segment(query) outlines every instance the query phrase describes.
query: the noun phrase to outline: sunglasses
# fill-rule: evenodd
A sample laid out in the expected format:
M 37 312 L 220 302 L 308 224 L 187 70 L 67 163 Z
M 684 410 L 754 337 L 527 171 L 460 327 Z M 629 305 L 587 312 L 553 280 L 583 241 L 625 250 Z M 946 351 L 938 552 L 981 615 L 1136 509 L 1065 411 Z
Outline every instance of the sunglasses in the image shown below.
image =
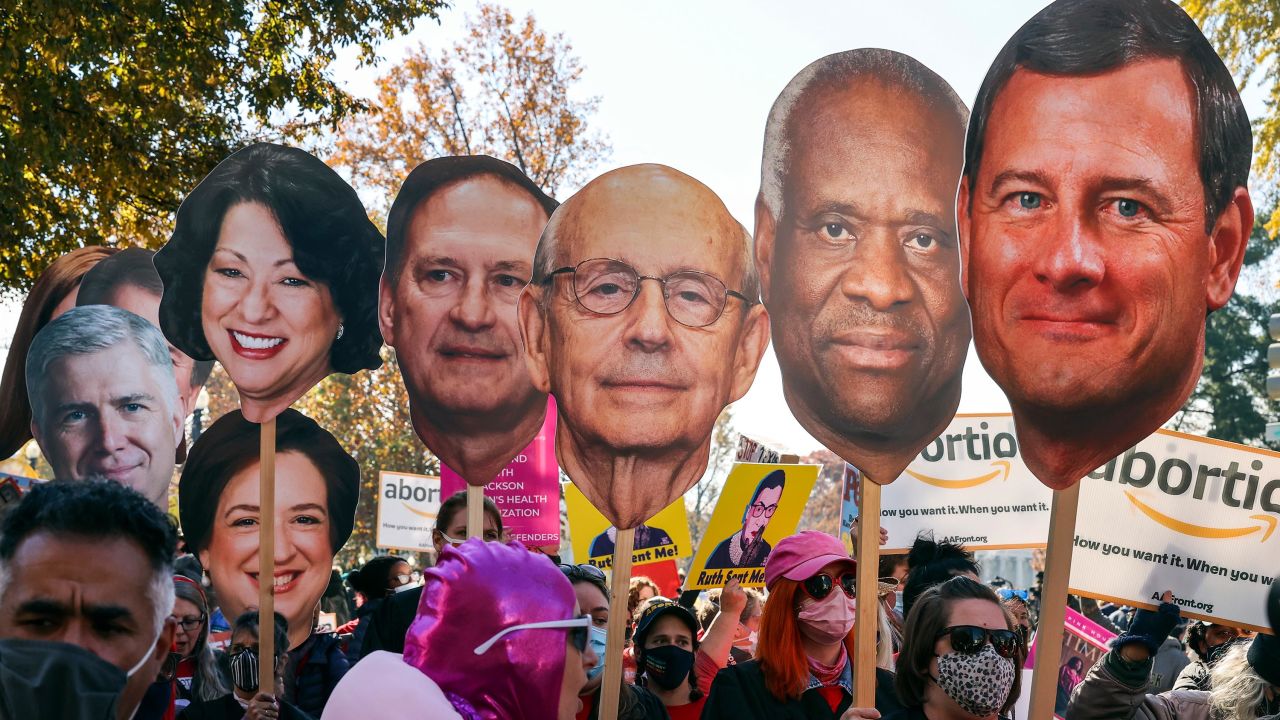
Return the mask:
M 518 630 L 566 628 L 570 629 L 569 638 L 581 652 L 585 652 L 591 620 L 590 616 L 585 615 L 580 617 L 566 620 L 536 622 L 516 625 L 505 628 L 474 649 L 475 655 L 482 655 L 507 634 Z
M 847 572 L 839 575 L 838 580 L 826 573 L 820 573 L 803 581 L 802 586 L 807 594 L 815 600 L 825 599 L 835 589 L 837 581 L 847 597 L 851 599 L 855 597 L 856 591 L 856 575 L 852 572 Z
M 587 564 L 582 564 L 574 565 L 561 563 L 558 566 L 564 575 L 571 580 L 582 580 L 604 582 L 606 581 L 606 575 L 601 569 L 593 565 Z
M 997 654 L 1005 658 L 1014 658 L 1022 644 L 1021 638 L 1018 633 L 1005 629 L 990 629 L 969 625 L 960 625 L 944 628 L 935 635 L 935 640 L 949 635 L 952 647 L 955 651 L 965 654 L 974 654 L 980 651 L 989 640 Z

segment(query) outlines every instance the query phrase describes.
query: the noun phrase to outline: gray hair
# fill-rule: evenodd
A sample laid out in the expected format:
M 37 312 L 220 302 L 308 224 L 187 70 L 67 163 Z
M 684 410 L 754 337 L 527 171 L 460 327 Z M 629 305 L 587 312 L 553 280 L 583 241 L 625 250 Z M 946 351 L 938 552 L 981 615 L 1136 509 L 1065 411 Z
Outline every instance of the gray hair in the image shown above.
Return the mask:
M 531 284 L 542 284 L 556 268 L 554 266 L 561 222 L 566 212 L 565 208 L 572 205 L 572 198 L 560 206 L 551 216 L 540 237 L 535 254 Z M 734 220 L 741 234 L 744 269 L 741 288 L 736 289 L 753 303 L 760 302 L 760 285 L 759 276 L 754 263 L 753 246 L 754 242 L 751 233 L 741 223 Z
M 1210 673 L 1210 687 L 1209 702 L 1214 717 L 1253 720 L 1258 717 L 1258 710 L 1265 698 L 1265 693 L 1270 683 L 1259 675 L 1248 662 L 1247 655 L 1250 643 L 1237 643 L 1219 660 Z
M 954 90 L 945 80 L 911 56 L 889 50 L 874 48 L 861 48 L 828 55 L 815 61 L 804 68 L 785 86 L 773 105 L 766 124 L 762 164 L 760 194 L 775 219 L 782 217 L 784 192 L 791 149 L 791 115 L 811 91 L 838 89 L 849 85 L 862 78 L 867 77 L 914 94 L 934 106 L 954 114 L 958 132 L 963 134 L 967 125 L 969 110 Z
M 105 351 L 125 342 L 131 342 L 141 352 L 149 366 L 163 372 L 168 381 L 160 384 L 165 389 L 164 398 L 169 410 L 178 409 L 178 392 L 176 382 L 172 380 L 173 368 L 167 342 L 160 330 L 146 320 L 128 311 L 105 305 L 90 305 L 71 309 L 48 324 L 35 336 L 28 352 L 25 368 L 26 384 L 31 403 L 33 419 L 39 425 L 44 423 L 43 385 L 50 366 L 64 356 L 89 355 Z M 132 369 L 118 368 L 121 373 Z

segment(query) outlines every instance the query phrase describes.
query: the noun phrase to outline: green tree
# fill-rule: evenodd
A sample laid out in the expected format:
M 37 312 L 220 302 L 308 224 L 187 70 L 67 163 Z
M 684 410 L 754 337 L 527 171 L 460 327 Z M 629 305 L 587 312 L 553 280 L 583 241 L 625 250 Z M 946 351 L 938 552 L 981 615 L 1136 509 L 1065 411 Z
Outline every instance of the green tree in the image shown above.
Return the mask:
M 339 48 L 356 46 L 360 64 L 372 64 L 379 42 L 409 30 L 417 18 L 435 17 L 444 0 L 347 0 L 340 2 L 241 0 L 207 3 L 136 0 L 124 3 L 14 0 L 0 5 L 0 290 L 25 290 L 52 260 L 79 245 L 129 243 L 156 247 L 163 242 L 181 199 L 225 156 L 252 139 L 296 138 L 330 125 L 363 106 L 335 84 L 329 70 Z
M 351 116 L 340 125 L 332 161 L 349 169 L 357 187 L 374 191 L 383 201 L 384 213 L 407 174 L 422 161 L 442 155 L 487 154 L 513 163 L 549 194 L 576 187 L 609 152 L 608 142 L 587 124 L 597 107 L 599 98 L 574 99 L 572 90 L 584 70 L 561 34 L 549 35 L 537 27 L 531 14 L 518 21 L 507 9 L 485 3 L 477 16 L 468 16 L 467 35 L 448 50 L 433 51 L 421 45 L 377 81 L 378 95 L 367 112 Z
M 1224 61 L 1235 75 L 1240 86 L 1245 87 L 1260 73 L 1260 84 L 1266 94 L 1264 116 L 1254 119 L 1254 169 L 1262 181 L 1274 181 L 1280 168 L 1280 67 L 1276 55 L 1280 42 L 1280 2 L 1272 0 L 1182 0 L 1183 7 L 1199 24 Z M 1268 234 L 1273 238 L 1280 237 L 1280 213 L 1274 205 L 1269 213 L 1262 214 Z
M 1184 407 L 1169 423 L 1170 427 L 1203 434 L 1219 439 L 1264 447 L 1263 437 L 1268 414 L 1273 414 L 1266 399 L 1265 382 L 1268 370 L 1267 349 L 1269 341 L 1266 323 L 1271 314 L 1280 312 L 1280 302 L 1264 288 L 1261 294 L 1248 293 L 1242 281 L 1226 306 L 1210 315 L 1206 324 L 1205 359 L 1199 382 Z M 1260 211 L 1247 248 L 1244 262 L 1245 272 L 1270 267 L 1269 262 L 1278 244 L 1269 238 L 1263 223 L 1268 214 L 1275 216 L 1272 202 L 1272 212 Z

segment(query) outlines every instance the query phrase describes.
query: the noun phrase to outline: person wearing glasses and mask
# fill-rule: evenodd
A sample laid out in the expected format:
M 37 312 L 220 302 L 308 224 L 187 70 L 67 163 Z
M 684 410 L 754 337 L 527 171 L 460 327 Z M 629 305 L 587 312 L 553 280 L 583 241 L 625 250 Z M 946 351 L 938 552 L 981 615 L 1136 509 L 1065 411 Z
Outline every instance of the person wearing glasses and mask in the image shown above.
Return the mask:
M 276 656 L 274 660 L 275 687 L 269 692 L 259 687 L 259 612 L 251 609 L 239 616 L 234 622 L 230 645 L 227 652 L 233 688 L 232 692 L 210 701 L 194 702 L 178 714 L 177 720 L 280 720 L 313 720 L 311 716 L 283 698 L 285 668 L 288 662 L 288 623 L 282 615 L 275 613 L 274 627 Z
M 1000 604 L 999 599 L 992 589 L 967 577 L 957 576 L 929 589 L 916 600 L 906 620 L 906 633 L 897 666 L 896 689 L 906 708 L 886 720 L 1003 720 L 1019 696 L 1021 672 L 1027 651 L 1014 619 Z
M 325 708 L 323 720 L 361 720 L 375 716 L 382 720 L 416 719 L 453 720 L 480 718 L 572 720 L 580 707 L 579 694 L 587 681 L 587 671 L 599 662 L 588 640 L 592 618 L 581 611 L 574 588 L 558 568 L 518 544 L 486 543 L 474 538 L 457 547 L 446 547 L 437 565 L 425 570 L 421 607 L 406 637 L 404 654 L 376 652 L 367 656 L 342 679 Z
M 587 564 L 559 564 L 559 571 L 571 582 L 579 608 L 590 621 L 588 643 L 599 662 L 589 670 L 587 682 L 580 689 L 579 708 L 573 720 L 598 720 L 600 692 L 603 678 L 610 597 L 605 574 L 600 568 Z M 661 700 L 646 688 L 623 682 L 618 707 L 618 720 L 664 720 L 669 717 Z
M 763 536 L 783 494 L 785 486 L 785 472 L 776 469 L 761 480 L 743 513 L 741 529 L 717 545 L 706 563 L 706 569 L 743 568 L 764 566 L 771 549 L 769 543 L 764 540 Z
M 526 359 L 534 385 L 557 399 L 556 455 L 562 468 L 594 506 L 618 528 L 635 528 L 692 487 L 707 468 L 713 425 L 725 407 L 747 393 L 768 343 L 768 314 L 759 303 L 759 284 L 751 258 L 751 238 L 709 187 L 669 167 L 650 164 L 620 168 L 595 178 L 556 210 L 543 232 L 535 256 L 532 282 L 524 289 L 518 308 Z
M 371 612 L 364 623 L 367 627 L 358 648 L 348 648 L 354 663 L 358 653 L 360 658 L 379 650 L 395 653 L 403 653 L 406 633 L 417 614 L 423 588 L 416 587 L 392 595 Z M 432 536 L 437 559 L 441 558 L 445 547 L 458 547 L 468 539 L 466 528 L 466 490 L 456 493 L 443 501 L 439 510 Z M 506 536 L 500 512 L 493 501 L 486 497 L 484 501 L 483 541 L 488 542 L 502 541 Z
M 174 575 L 175 602 L 171 616 L 176 623 L 175 654 L 178 660 L 174 674 L 174 688 L 175 708 L 180 709 L 195 701 L 213 700 L 226 694 L 231 686 L 222 652 L 213 648 L 208 641 L 209 632 L 208 619 L 210 609 L 205 592 L 198 582 L 182 575 Z
M 769 594 L 761 620 L 755 659 L 723 669 L 716 677 L 703 712 L 702 720 L 778 720 L 875 718 L 901 709 L 893 690 L 893 672 L 876 668 L 875 708 L 852 708 L 855 611 L 856 562 L 846 554 L 842 541 L 824 532 L 804 531 L 780 540 L 765 563 L 765 583 Z

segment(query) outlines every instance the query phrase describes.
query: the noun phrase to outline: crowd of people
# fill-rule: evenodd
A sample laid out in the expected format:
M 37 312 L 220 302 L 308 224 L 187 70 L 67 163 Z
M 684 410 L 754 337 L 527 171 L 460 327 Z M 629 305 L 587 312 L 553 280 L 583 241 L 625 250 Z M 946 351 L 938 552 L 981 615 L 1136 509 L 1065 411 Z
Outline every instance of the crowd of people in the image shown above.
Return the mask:
M 490 505 L 484 537 L 466 537 L 464 492 L 446 499 L 436 525 L 437 563 L 418 572 L 403 558 L 379 555 L 348 574 L 336 597 L 356 597 L 353 618 L 335 631 L 318 628 L 319 607 L 311 615 L 310 638 L 290 651 L 291 619 L 275 614 L 274 688 L 259 687 L 259 614 L 251 607 L 230 622 L 224 638 L 214 641 L 211 587 L 199 574 L 183 574 L 192 557 L 181 552 L 176 524 L 141 494 L 112 481 L 51 481 L 34 487 L 5 517 L 0 534 L 0 718 L 236 719 L 505 718 L 584 720 L 599 718 L 611 599 L 622 592 L 633 602 L 627 628 L 618 716 L 629 720 L 779 718 L 931 720 L 1013 718 L 1038 612 L 1037 588 L 1018 589 L 997 578 L 987 585 L 973 556 L 958 546 L 920 536 L 907 556 L 882 556 L 876 596 L 861 609 L 878 613 L 874 707 L 853 707 L 857 562 L 838 537 L 815 531 L 801 531 L 778 542 L 766 563 L 764 589 L 742 588 L 736 580 L 713 592 L 686 591 L 668 599 L 645 577 L 612 589 L 603 570 L 588 564 L 568 564 L 508 540 L 499 515 Z M 1201 620 L 1186 622 L 1167 593 L 1156 611 L 1070 601 L 1085 614 L 1113 626 L 1119 634 L 1092 667 L 1073 654 L 1058 670 L 1058 713 L 1066 718 L 1256 719 L 1280 717 L 1280 641 L 1273 635 Z

